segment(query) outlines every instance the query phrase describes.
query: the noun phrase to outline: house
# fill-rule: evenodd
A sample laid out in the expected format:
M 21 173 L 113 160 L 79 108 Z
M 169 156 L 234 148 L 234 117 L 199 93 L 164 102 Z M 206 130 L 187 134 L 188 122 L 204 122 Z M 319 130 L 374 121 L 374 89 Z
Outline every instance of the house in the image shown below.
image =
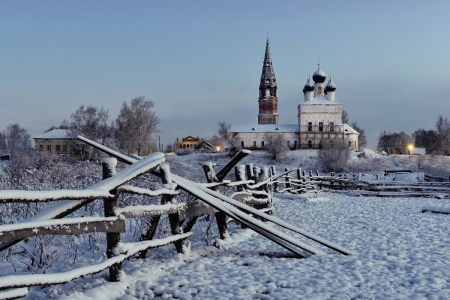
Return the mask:
M 93 157 L 93 150 L 92 146 L 88 146 L 81 142 L 78 142 L 76 138 L 71 137 L 68 129 L 54 129 L 38 136 L 34 137 L 35 143 L 35 150 L 40 151 L 46 151 L 50 153 L 60 155 L 73 157 L 81 159 L 89 159 Z

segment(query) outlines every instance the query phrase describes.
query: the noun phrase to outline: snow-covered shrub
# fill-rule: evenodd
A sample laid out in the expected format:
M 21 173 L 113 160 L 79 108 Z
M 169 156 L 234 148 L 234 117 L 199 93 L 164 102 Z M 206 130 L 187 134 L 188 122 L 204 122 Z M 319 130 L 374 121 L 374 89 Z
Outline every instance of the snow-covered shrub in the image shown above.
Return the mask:
M 333 140 L 328 140 L 322 141 L 322 148 L 318 150 L 318 156 L 317 154 L 318 161 L 325 170 L 332 171 L 338 171 L 347 165 L 347 163 L 350 157 L 350 151 L 344 141 L 338 140 L 339 139 Z

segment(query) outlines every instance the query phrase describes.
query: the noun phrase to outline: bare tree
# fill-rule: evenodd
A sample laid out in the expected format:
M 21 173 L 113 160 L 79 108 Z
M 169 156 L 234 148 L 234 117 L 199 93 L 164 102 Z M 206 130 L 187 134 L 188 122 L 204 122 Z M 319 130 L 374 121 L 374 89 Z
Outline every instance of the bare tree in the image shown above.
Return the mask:
M 365 130 L 358 126 L 358 125 L 356 121 L 351 123 L 353 124 L 349 125 L 354 129 L 359 132 L 358 141 L 358 147 L 359 151 L 362 151 L 367 145 L 367 141 L 366 137 Z
M 141 96 L 132 100 L 129 106 L 125 101 L 116 120 L 116 129 L 117 137 L 120 147 L 129 154 L 134 153 L 141 155 L 145 155 L 152 151 L 154 144 L 151 139 L 152 134 L 161 133 L 157 126 L 160 122 L 160 120 L 152 110 L 154 103 L 150 100 L 145 100 L 145 97 Z
M 450 154 L 450 123 L 446 116 L 445 118 L 441 115 L 439 115 L 437 120 L 436 123 L 436 131 L 438 138 L 436 145 L 437 150 L 437 154 L 441 154 L 446 155 Z
M 288 151 L 289 150 L 281 134 L 266 132 L 264 135 L 264 149 L 269 153 L 270 157 L 274 160 L 279 159 L 284 157 Z
M 327 139 L 322 142 L 322 148 L 318 150 L 318 160 L 321 165 L 326 169 L 330 171 L 338 171 L 347 165 L 350 155 L 350 151 L 344 140 L 338 139 Z
M 349 122 L 349 118 L 348 114 L 344 109 L 342 112 L 342 124 L 348 124 Z

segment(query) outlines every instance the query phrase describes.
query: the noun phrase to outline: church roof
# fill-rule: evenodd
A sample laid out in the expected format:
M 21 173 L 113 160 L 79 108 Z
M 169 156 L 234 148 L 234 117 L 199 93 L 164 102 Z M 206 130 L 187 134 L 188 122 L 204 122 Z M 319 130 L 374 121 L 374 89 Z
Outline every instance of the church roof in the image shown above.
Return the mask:
M 270 132 L 298 132 L 299 130 L 299 125 L 297 124 L 261 124 L 257 125 L 232 125 L 231 130 L 231 132 L 240 133 L 257 132 L 261 133 Z
M 34 139 L 71 139 L 70 135 L 69 134 L 69 130 L 63 129 L 54 129 L 38 136 L 34 137 Z
M 358 132 L 350 126 L 348 124 L 344 124 L 344 132 L 347 134 L 358 134 L 359 136 L 359 132 Z
M 334 104 L 342 104 L 336 101 L 331 101 L 327 98 L 324 96 L 317 96 L 312 99 L 313 100 L 303 102 L 299 105 L 312 105 L 325 104 L 329 105 Z
M 267 39 L 266 43 L 266 47 L 263 65 L 261 76 L 261 79 L 260 86 L 277 86 L 273 64 L 271 56 L 270 47 L 270 43 L 268 39 Z

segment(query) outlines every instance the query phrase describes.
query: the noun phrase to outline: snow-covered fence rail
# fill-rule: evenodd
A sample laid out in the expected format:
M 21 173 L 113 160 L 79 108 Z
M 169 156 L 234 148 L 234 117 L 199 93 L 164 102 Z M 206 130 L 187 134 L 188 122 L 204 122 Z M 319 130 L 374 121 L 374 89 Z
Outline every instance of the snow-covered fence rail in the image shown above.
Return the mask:
M 269 239 L 295 254 L 299 257 L 305 257 L 304 251 L 314 254 L 324 254 L 324 252 L 297 240 L 278 230 L 248 215 L 247 212 L 252 209 L 252 213 L 259 216 L 264 220 L 270 217 L 270 221 L 276 224 L 303 235 L 329 248 L 346 255 L 352 254 L 352 252 L 344 248 L 319 238 L 314 238 L 314 236 L 290 225 L 286 227 L 284 222 L 249 206 L 243 204 L 210 188 L 208 188 L 199 183 L 193 182 L 173 174 L 166 181 L 177 185 L 177 187 L 196 197 L 210 206 L 222 213 L 232 218 L 258 233 Z M 79 138 L 88 144 L 100 150 L 129 164 L 134 164 L 137 160 L 125 156 L 112 150 L 84 138 Z M 185 226 L 181 227 L 179 222 L 177 228 L 182 232 L 188 232 L 195 222 L 196 217 L 188 220 Z M 204 169 L 209 182 L 215 181 L 218 176 L 213 173 L 212 166 Z M 148 224 L 148 231 L 151 236 L 157 222 L 151 218 Z M 160 171 L 155 170 L 151 173 L 160 177 L 164 176 Z M 223 168 L 218 174 L 222 174 L 221 178 L 217 178 L 219 181 L 223 179 L 228 171 L 222 172 Z M 269 174 L 268 168 L 264 168 L 262 174 Z M 222 237 L 225 231 L 219 228 Z M 249 153 L 241 152 L 244 156 Z M 260 179 L 255 177 L 256 182 Z M 241 155 L 237 153 L 236 157 Z M 242 208 L 238 205 L 244 205 Z M 237 163 L 233 158 L 234 163 Z M 273 186 L 269 183 L 268 186 Z

